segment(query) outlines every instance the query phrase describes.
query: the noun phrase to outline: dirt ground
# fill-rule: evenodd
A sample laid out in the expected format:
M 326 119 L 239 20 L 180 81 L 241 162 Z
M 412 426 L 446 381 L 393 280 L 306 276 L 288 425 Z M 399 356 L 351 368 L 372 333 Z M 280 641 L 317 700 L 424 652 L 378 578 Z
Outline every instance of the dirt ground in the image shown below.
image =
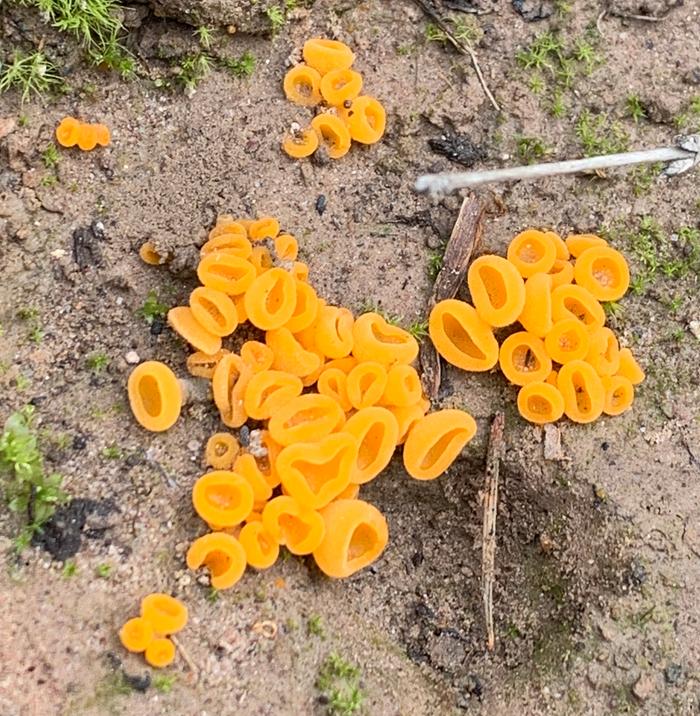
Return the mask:
M 152 289 L 167 306 L 186 303 L 197 249 L 218 213 L 274 215 L 298 238 L 320 296 L 358 311 L 370 303 L 410 324 L 425 317 L 431 255 L 449 236 L 461 199 L 430 200 L 411 191 L 416 175 L 459 167 L 427 144 L 453 130 L 482 148 L 476 167 L 512 166 L 528 151 L 521 137 L 540 138 L 547 159 L 581 156 L 575 128 L 583 111 L 606 112 L 628 135 L 631 148 L 669 144 L 678 127 L 700 122 L 687 108 L 700 93 L 700 7 L 696 0 L 671 8 L 654 23 L 619 16 L 650 13 L 644 3 L 571 2 L 542 21 L 528 22 L 506 1 L 476 3 L 483 15 L 453 14 L 484 33 L 473 45 L 501 112 L 488 105 L 468 59 L 426 36 L 426 20 L 412 2 L 318 0 L 272 38 L 216 34 L 211 52 L 234 57 L 249 49 L 258 59 L 251 79 L 236 79 L 216 68 L 189 94 L 161 87 L 177 57 L 197 50 L 192 28 L 149 17 L 128 39 L 142 66 L 133 82 L 85 66 L 72 43 L 46 29 L 31 11 L 0 7 L 2 50 L 42 36 L 71 83 L 65 96 L 24 104 L 12 92 L 0 97 L 0 325 L 0 418 L 30 402 L 35 405 L 48 465 L 62 474 L 71 497 L 92 501 L 73 508 L 81 539 L 72 576 L 41 547 L 30 547 L 17 560 L 11 548 L 18 517 L 0 508 L 0 542 L 6 559 L 0 578 L 0 716 L 130 714 L 322 714 L 329 711 L 315 684 L 323 662 L 333 650 L 360 668 L 365 714 L 697 714 L 700 709 L 700 339 L 697 272 L 677 238 L 680 227 L 700 228 L 698 171 L 670 181 L 623 172 L 496 187 L 483 193 L 499 200 L 486 219 L 481 251 L 502 253 L 515 232 L 531 226 L 578 232 L 605 231 L 630 260 L 635 277 L 648 268 L 635 236 L 643 216 L 656 220 L 670 257 L 689 261 L 690 271 L 662 273 L 624 299 L 609 321 L 648 372 L 631 411 L 584 426 L 561 422 L 563 453 L 559 460 L 544 460 L 542 432 L 518 418 L 514 390 L 499 373 L 467 374 L 447 367 L 437 407 L 464 407 L 476 417 L 480 431 L 448 473 L 430 484 L 408 479 L 398 458 L 365 492 L 389 519 L 390 545 L 375 566 L 346 581 L 329 581 L 307 560 L 287 558 L 265 573 L 251 573 L 217 600 L 185 567 L 183 553 L 203 527 L 190 506 L 190 487 L 202 471 L 202 444 L 220 426 L 213 404 L 195 402 L 167 434 L 148 434 L 133 421 L 126 402 L 127 352 L 166 362 L 182 376 L 187 349 L 167 328 L 148 326 L 138 312 Z M 384 141 L 326 165 L 291 161 L 279 151 L 279 138 L 292 121 L 307 121 L 311 113 L 286 102 L 280 85 L 290 55 L 314 34 L 338 37 L 354 46 L 367 89 L 387 105 L 389 127 Z M 140 657 L 125 655 L 115 634 L 144 594 L 158 589 L 185 600 L 192 617 L 180 640 L 187 654 L 168 671 L 177 676 L 171 690 L 123 688 L 123 675 L 142 676 L 147 670 Z M 506 449 L 500 494 L 495 598 L 496 650 L 486 651 L 480 589 L 481 493 L 488 426 L 496 410 L 506 412 Z M 552 116 L 553 87 L 545 69 L 543 90 L 515 57 L 540 32 L 558 29 L 569 47 L 589 32 L 599 59 L 563 89 L 564 115 Z M 63 150 L 55 170 L 41 160 L 56 124 L 66 113 L 105 123 L 113 130 L 112 146 L 89 154 Z M 174 257 L 166 268 L 141 263 L 136 249 L 148 237 Z M 277 636 L 268 640 L 253 627 L 264 619 L 276 622 Z M 89 368 L 87 358 L 104 352 L 110 361 L 102 372 Z M 630 95 L 638 97 L 646 115 L 635 121 L 628 113 Z M 109 579 L 95 575 L 104 563 L 111 565 Z

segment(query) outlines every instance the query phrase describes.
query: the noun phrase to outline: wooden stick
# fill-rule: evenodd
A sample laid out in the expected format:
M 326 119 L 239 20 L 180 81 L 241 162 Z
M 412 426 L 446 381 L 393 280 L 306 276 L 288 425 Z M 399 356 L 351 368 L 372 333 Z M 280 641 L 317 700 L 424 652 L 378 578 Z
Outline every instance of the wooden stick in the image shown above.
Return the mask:
M 485 485 L 483 507 L 482 558 L 482 594 L 487 634 L 487 646 L 490 651 L 494 651 L 495 643 L 495 637 L 493 621 L 493 587 L 495 579 L 496 525 L 498 494 L 499 470 L 504 448 L 504 416 L 503 412 L 497 412 L 492 422 L 486 460 Z
M 489 100 L 494 109 L 500 111 L 501 108 L 491 92 L 482 73 L 476 54 L 470 46 L 454 37 L 446 23 L 425 0 L 414 0 L 415 4 L 442 30 L 449 41 L 458 51 L 470 57 L 471 62 L 483 91 Z
M 478 198 L 474 196 L 464 198 L 444 254 L 443 265 L 436 279 L 428 309 L 430 310 L 437 302 L 454 297 L 465 279 L 467 269 L 474 249 L 480 240 L 482 231 L 482 219 L 487 205 Z M 421 342 L 420 355 L 423 388 L 427 398 L 432 400 L 437 397 L 441 379 L 440 360 L 437 352 L 429 337 Z
M 199 678 L 200 670 L 180 641 L 173 634 L 169 637 L 182 656 L 187 665 L 194 676 L 194 683 L 196 684 Z

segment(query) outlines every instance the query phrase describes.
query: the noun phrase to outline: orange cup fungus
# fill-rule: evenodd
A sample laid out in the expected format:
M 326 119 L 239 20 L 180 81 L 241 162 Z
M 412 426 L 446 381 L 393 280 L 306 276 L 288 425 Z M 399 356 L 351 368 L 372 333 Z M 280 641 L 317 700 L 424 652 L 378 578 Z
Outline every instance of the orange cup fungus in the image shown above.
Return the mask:
M 387 365 L 391 365 L 395 363 L 408 364 L 412 363 L 418 355 L 419 348 L 418 343 L 412 335 L 402 328 L 388 323 L 385 318 L 374 312 L 369 312 L 361 315 L 356 319 L 353 328 L 353 343 L 352 354 L 359 361 L 374 361 Z
M 119 637 L 122 644 L 129 652 L 138 653 L 145 651 L 154 638 L 154 628 L 151 622 L 142 617 L 135 617 L 127 621 L 122 627 L 119 632 Z
M 142 599 L 140 607 L 141 616 L 152 624 L 155 634 L 166 635 L 174 634 L 180 631 L 186 626 L 188 619 L 188 611 L 185 605 L 177 599 L 164 593 L 152 593 Z
M 238 319 L 235 305 L 228 295 L 215 289 L 200 286 L 191 293 L 189 301 L 192 313 L 197 322 L 212 335 L 221 337 L 229 335 L 234 332 L 238 324 Z
M 575 422 L 590 422 L 603 413 L 618 414 L 628 408 L 635 394 L 629 387 L 642 381 L 645 375 L 628 349 L 620 349 L 614 333 L 605 326 L 606 315 L 600 301 L 613 301 L 622 297 L 629 285 L 629 270 L 623 255 L 609 246 L 606 241 L 592 234 L 572 235 L 563 240 L 554 232 L 529 229 L 515 236 L 508 247 L 507 260 L 489 255 L 475 260 L 468 271 L 468 283 L 474 306 L 455 299 L 439 302 L 432 310 L 429 322 L 429 334 L 438 353 L 450 363 L 469 371 L 490 370 L 498 359 L 503 375 L 521 388 L 517 401 L 520 414 L 530 422 L 541 424 L 555 421 L 565 414 Z M 517 318 L 523 329 L 506 337 L 499 348 L 491 327 L 507 325 L 512 317 L 497 315 L 507 305 L 510 265 L 525 279 L 523 304 Z M 399 422 L 401 439 L 407 424 L 409 437 L 420 421 L 417 408 L 401 410 L 389 406 Z
M 351 483 L 364 484 L 377 477 L 388 464 L 392 457 L 399 438 L 399 428 L 397 419 L 389 410 L 376 406 L 360 409 L 350 417 L 343 428 L 343 432 L 353 437 L 355 441 L 354 463 L 350 478 Z
M 522 312 L 525 304 L 526 294 L 524 282 L 516 267 L 504 258 L 493 255 L 484 255 L 473 261 L 468 271 L 468 285 L 474 307 L 481 318 L 492 327 L 506 326 L 516 321 Z
M 313 38 L 305 42 L 302 53 L 305 61 L 289 69 L 284 78 L 283 87 L 287 99 L 298 105 L 309 107 L 321 106 L 322 110 L 312 119 L 308 128 L 302 128 L 296 124 L 285 136 L 282 142 L 282 149 L 293 158 L 306 158 L 322 147 L 330 159 L 338 159 L 349 151 L 352 140 L 365 144 L 373 144 L 380 140 L 386 129 L 386 112 L 378 100 L 370 96 L 360 96 L 363 86 L 362 74 L 350 68 L 354 60 L 354 53 L 342 42 L 320 38 Z
M 395 364 L 388 369 L 387 376 L 386 387 L 380 403 L 387 405 L 399 407 L 408 407 L 417 403 L 422 399 L 422 388 L 420 377 L 417 372 L 412 366 L 403 364 Z
M 128 380 L 128 396 L 132 412 L 139 423 L 148 430 L 156 432 L 161 432 L 170 428 L 178 419 L 182 405 L 182 393 L 179 382 L 172 371 L 164 364 L 157 361 L 147 361 L 137 366 L 131 373 Z
M 284 446 L 299 442 L 312 442 L 317 441 L 342 427 L 345 421 L 345 416 L 338 403 L 330 397 L 315 393 L 308 393 L 292 399 L 276 411 L 269 421 L 268 428 L 272 439 Z
M 463 448 L 473 437 L 476 431 L 476 424 L 472 416 L 464 411 L 453 409 L 444 409 L 427 415 L 414 424 L 409 433 L 404 446 L 403 456 L 405 469 L 414 479 L 431 480 L 442 474 L 457 457 Z
M 467 371 L 488 371 L 498 362 L 499 349 L 497 341 L 490 326 L 479 316 L 474 307 L 455 299 L 447 299 L 436 304 L 430 313 L 429 322 L 429 335 L 439 354 L 450 363 Z
M 244 396 L 244 408 L 247 415 L 251 418 L 259 420 L 269 419 L 277 410 L 281 408 L 290 400 L 301 395 L 303 388 L 302 380 L 297 376 L 284 371 L 272 370 L 265 370 L 254 375 L 247 384 Z
M 247 479 L 231 471 L 219 470 L 204 475 L 197 480 L 192 491 L 192 500 L 196 512 L 213 529 L 221 529 L 238 525 L 253 511 L 254 497 L 253 490 Z
M 171 664 L 174 660 L 176 651 L 174 643 L 166 637 L 160 637 L 154 639 L 148 646 L 145 651 L 144 656 L 147 663 L 155 668 L 163 668 Z
M 239 452 L 240 446 L 235 436 L 230 433 L 219 432 L 212 435 L 208 440 L 205 449 L 205 460 L 207 465 L 212 467 L 216 470 L 231 470 Z
M 246 291 L 244 300 L 246 312 L 249 321 L 255 326 L 263 330 L 270 330 L 280 328 L 292 317 L 296 306 L 296 283 L 291 275 L 284 269 L 275 267 L 268 270 L 258 276 Z
M 139 247 L 139 256 L 146 264 L 153 265 L 159 265 L 163 263 L 163 258 L 157 251 L 152 242 L 146 241 Z
M 326 528 L 323 518 L 316 510 L 309 507 L 289 495 L 281 495 L 269 501 L 264 508 L 262 514 L 262 523 L 265 529 L 279 545 L 286 546 L 291 553 L 298 555 L 306 555 L 316 550 L 323 540 Z
M 388 541 L 388 529 L 386 521 L 382 514 L 371 504 L 357 499 L 341 499 L 331 503 L 321 510 L 320 514 L 325 525 L 325 535 L 321 542 L 313 551 L 314 560 L 323 573 L 334 578 L 346 578 L 375 561 L 383 551 Z
M 77 145 L 82 151 L 89 151 L 95 148 L 98 144 L 101 146 L 108 146 L 111 140 L 110 130 L 103 124 L 92 124 L 84 123 L 72 117 L 65 117 L 59 124 L 56 129 L 55 134 L 57 141 L 62 147 L 71 147 Z
M 189 569 L 196 570 L 203 566 L 209 569 L 211 586 L 218 590 L 222 590 L 230 588 L 238 582 L 244 573 L 247 562 L 247 557 L 244 549 L 238 540 L 233 536 L 224 532 L 213 532 L 204 535 L 193 542 L 188 550 L 186 557 L 186 562 Z
M 378 403 L 384 394 L 388 381 L 386 368 L 380 363 L 369 361 L 363 361 L 354 367 L 347 376 L 346 385 L 346 390 L 349 402 L 356 409 L 366 408 Z
M 266 530 L 260 517 L 260 521 L 252 521 L 247 523 L 241 530 L 239 536 L 239 540 L 245 552 L 248 565 L 259 570 L 266 569 L 272 566 L 276 561 L 279 555 L 279 544 Z

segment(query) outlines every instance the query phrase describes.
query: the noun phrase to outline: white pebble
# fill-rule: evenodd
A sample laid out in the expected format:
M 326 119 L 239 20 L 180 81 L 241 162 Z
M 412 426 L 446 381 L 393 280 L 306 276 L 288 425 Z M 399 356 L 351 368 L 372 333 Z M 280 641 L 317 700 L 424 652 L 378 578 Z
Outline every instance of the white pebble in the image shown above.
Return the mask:
M 129 351 L 125 356 L 125 360 L 127 364 L 134 365 L 138 364 L 140 361 L 140 357 L 136 351 Z

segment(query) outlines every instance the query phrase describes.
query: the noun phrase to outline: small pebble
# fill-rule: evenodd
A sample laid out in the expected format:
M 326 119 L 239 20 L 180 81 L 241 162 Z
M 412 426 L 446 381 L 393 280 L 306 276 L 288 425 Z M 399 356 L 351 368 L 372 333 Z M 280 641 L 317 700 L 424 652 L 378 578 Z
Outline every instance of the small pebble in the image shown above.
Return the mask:
M 641 701 L 647 700 L 651 695 L 655 687 L 655 683 L 651 674 L 642 674 L 632 688 L 633 694 Z
M 125 354 L 125 361 L 130 365 L 135 365 L 140 362 L 140 358 L 137 352 L 132 350 Z
M 672 663 L 665 668 L 664 672 L 664 676 L 667 683 L 672 685 L 677 683 L 681 679 L 682 675 L 682 668 L 680 664 Z
M 316 210 L 320 217 L 323 215 L 327 207 L 327 200 L 325 195 L 321 194 L 317 198 L 315 205 Z

